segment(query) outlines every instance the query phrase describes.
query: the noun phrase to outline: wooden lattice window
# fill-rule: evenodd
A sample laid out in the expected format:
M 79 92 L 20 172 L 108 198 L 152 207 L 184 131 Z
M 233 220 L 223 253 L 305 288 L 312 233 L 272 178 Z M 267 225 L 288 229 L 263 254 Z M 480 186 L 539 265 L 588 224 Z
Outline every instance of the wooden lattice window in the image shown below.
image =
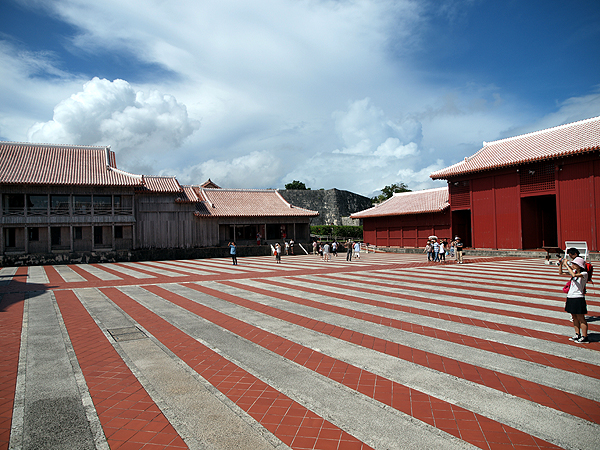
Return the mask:
M 470 207 L 470 185 L 468 180 L 460 181 L 450 182 L 450 203 L 453 208 L 459 208 Z
M 543 191 L 551 191 L 555 189 L 555 167 L 553 163 L 549 163 L 545 164 L 540 164 L 520 167 L 520 189 L 521 193 L 525 193 Z

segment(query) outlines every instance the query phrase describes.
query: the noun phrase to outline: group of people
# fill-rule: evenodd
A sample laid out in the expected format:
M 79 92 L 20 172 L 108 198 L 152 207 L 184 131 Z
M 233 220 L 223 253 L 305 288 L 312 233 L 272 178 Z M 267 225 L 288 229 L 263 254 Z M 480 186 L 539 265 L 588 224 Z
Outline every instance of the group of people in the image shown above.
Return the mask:
M 436 237 L 430 237 L 427 242 L 424 251 L 427 255 L 428 261 L 439 262 L 446 262 L 446 256 L 455 257 L 458 264 L 463 264 L 463 253 L 464 245 L 460 237 L 456 236 L 455 239 L 448 244 L 447 239 L 439 239 Z
M 326 243 L 313 241 L 313 254 L 320 256 L 322 260 L 326 262 L 331 260 L 331 255 L 337 257 L 340 250 L 345 251 L 346 253 L 346 260 L 351 261 L 353 257 L 360 260 L 360 242 L 354 242 L 349 239 L 346 243 L 342 244 L 335 240 L 331 243 L 325 242 Z

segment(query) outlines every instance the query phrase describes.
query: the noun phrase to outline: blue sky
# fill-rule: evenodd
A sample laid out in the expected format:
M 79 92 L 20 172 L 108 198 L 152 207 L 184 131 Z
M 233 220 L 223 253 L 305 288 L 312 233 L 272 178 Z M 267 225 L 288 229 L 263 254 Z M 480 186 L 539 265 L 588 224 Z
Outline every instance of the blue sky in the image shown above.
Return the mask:
M 120 168 L 140 174 L 177 176 L 182 184 L 199 184 L 209 178 L 226 188 L 280 188 L 295 179 L 314 189 L 335 187 L 371 196 L 386 185 L 403 182 L 415 190 L 443 185 L 430 180 L 429 174 L 476 152 L 484 142 L 600 115 L 600 4 L 596 1 L 571 2 L 454 0 L 450 1 L 278 0 L 199 2 L 195 1 L 123 0 L 2 0 L 0 10 L 0 140 L 112 146 Z

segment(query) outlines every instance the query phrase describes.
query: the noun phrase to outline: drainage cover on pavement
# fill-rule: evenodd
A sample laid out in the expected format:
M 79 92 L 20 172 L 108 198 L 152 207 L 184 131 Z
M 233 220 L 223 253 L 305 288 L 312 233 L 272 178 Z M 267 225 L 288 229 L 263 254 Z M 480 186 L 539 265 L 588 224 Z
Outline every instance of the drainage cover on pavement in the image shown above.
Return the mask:
M 136 327 L 128 327 L 124 328 L 107 329 L 108 333 L 112 336 L 115 341 L 122 341 L 143 339 L 148 337 L 140 330 Z

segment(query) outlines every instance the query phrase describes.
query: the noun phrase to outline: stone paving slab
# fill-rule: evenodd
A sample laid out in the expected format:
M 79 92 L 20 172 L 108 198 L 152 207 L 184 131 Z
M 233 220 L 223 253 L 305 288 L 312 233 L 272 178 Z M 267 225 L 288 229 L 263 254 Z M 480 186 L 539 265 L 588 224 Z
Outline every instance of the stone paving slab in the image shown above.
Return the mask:
M 0 336 L 4 346 L 0 363 L 0 449 L 177 449 L 470 449 L 597 449 L 600 436 L 600 293 L 592 284 L 587 295 L 591 343 L 585 346 L 567 341 L 572 332 L 555 268 L 538 259 L 470 257 L 464 265 L 427 263 L 421 255 L 375 253 L 347 263 L 342 256 L 327 263 L 312 255 L 284 256 L 280 265 L 271 257 L 239 258 L 239 265 L 232 268 L 230 259 L 4 268 L 0 270 Z

